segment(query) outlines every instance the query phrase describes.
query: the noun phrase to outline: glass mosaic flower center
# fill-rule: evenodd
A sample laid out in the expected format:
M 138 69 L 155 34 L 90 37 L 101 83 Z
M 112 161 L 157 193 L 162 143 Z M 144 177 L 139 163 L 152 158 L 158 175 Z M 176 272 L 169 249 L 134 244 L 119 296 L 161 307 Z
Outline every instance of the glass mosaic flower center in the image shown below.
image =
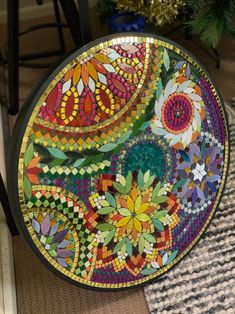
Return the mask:
M 191 168 L 193 169 L 192 172 L 194 181 L 199 180 L 200 182 L 204 179 L 207 174 L 206 170 L 205 172 L 206 165 L 204 163 L 200 164 L 198 163 L 194 165 L 195 166 Z
M 193 109 L 194 111 L 192 102 L 189 97 L 188 97 L 182 93 L 177 93 L 179 94 L 174 94 L 169 97 L 165 102 L 162 108 L 163 121 L 164 123 L 165 128 L 171 132 L 175 133 L 179 133 L 183 131 L 189 126 L 192 121 Z
M 19 226 L 32 247 L 47 266 L 63 278 L 84 287 L 102 289 L 120 289 L 143 284 L 162 275 L 184 257 L 206 229 L 216 208 L 224 185 L 228 161 L 228 141 L 226 121 L 222 103 L 211 80 L 198 63 L 183 50 L 161 39 L 141 36 L 122 36 L 102 39 L 99 44 L 92 43 L 68 57 L 37 92 L 27 107 L 28 113 L 21 115 L 21 122 L 13 135 L 15 152 L 13 163 L 18 165 L 18 172 L 13 175 L 14 189 L 18 188 L 14 201 Z

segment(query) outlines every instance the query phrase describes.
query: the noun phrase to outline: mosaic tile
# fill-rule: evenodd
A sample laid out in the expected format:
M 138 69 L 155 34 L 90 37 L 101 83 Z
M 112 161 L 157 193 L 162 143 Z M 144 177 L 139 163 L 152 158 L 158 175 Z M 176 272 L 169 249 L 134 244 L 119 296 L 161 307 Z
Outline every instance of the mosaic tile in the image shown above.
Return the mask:
M 21 228 L 26 238 L 48 266 L 63 278 L 87 288 L 118 289 L 139 285 L 158 278 L 183 258 L 198 240 L 207 227 L 218 204 L 225 182 L 228 164 L 228 131 L 222 102 L 212 82 L 205 71 L 195 59 L 180 47 L 161 39 L 144 36 L 127 36 L 101 39 L 99 44 L 91 43 L 66 59 L 47 81 L 45 87 L 32 98 L 26 115 L 19 117 L 23 121 L 14 136 L 20 149 L 14 154 L 18 164 L 18 171 L 13 179 L 14 186 L 18 186 L 18 197 L 15 210 Z

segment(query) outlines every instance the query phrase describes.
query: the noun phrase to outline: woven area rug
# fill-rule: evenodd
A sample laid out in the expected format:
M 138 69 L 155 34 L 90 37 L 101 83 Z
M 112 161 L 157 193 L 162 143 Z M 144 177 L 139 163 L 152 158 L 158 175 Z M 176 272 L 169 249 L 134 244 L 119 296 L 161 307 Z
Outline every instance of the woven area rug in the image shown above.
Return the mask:
M 234 225 L 235 221 L 235 113 L 226 105 L 229 120 L 230 134 L 230 162 L 227 182 L 221 202 L 209 227 L 197 245 L 181 263 L 168 273 L 160 278 L 154 283 L 145 288 L 145 295 L 149 307 L 150 313 L 182 313 L 235 313 L 235 229 Z

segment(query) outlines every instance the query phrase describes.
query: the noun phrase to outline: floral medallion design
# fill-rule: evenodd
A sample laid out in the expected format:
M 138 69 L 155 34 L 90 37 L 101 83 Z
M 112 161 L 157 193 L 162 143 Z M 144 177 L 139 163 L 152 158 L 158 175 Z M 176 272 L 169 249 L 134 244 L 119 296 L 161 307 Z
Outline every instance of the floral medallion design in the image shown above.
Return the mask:
M 180 148 L 184 148 L 196 139 L 201 130 L 201 123 L 205 116 L 204 104 L 199 86 L 194 82 L 181 75 L 180 77 L 169 80 L 163 92 L 160 96 L 159 99 L 155 101 L 155 117 L 153 118 L 152 127 L 153 132 L 157 135 L 161 135 L 169 140 L 169 145 L 179 149 Z
M 11 162 L 18 166 L 18 172 L 12 176 L 13 188 L 18 187 L 18 198 L 12 203 L 21 229 L 35 251 L 48 266 L 63 278 L 82 286 L 103 289 L 121 289 L 146 283 L 161 276 L 183 258 L 201 236 L 208 225 L 219 201 L 225 181 L 228 164 L 228 132 L 223 106 L 215 87 L 199 64 L 183 50 L 163 40 L 141 36 L 124 36 L 111 39 L 104 39 L 98 44 L 91 43 L 81 50 L 67 58 L 57 71 L 53 72 L 53 79 L 41 93 L 32 98 L 27 114 L 21 117 L 22 122 L 15 131 L 13 146 L 16 151 Z
M 170 192 L 172 188 L 169 183 L 163 185 L 160 181 L 156 182 L 156 177 L 151 175 L 149 170 L 143 174 L 141 170 L 137 173 L 130 173 L 125 177 L 118 173 L 108 191 L 102 194 L 103 190 L 91 196 L 90 201 L 96 213 L 102 216 L 102 220 L 95 226 L 98 231 L 93 243 L 98 246 L 101 242 L 107 249 L 114 247 L 113 251 L 115 258 L 109 262 L 107 259 L 107 254 L 101 255 L 102 264 L 98 261 L 97 267 L 104 264 L 112 264 L 115 269 L 122 269 L 127 267 L 132 274 L 136 276 L 140 273 L 147 262 L 154 261 L 157 257 L 160 249 L 172 248 L 172 230 L 179 222 L 179 218 L 177 214 L 180 208 L 178 198 Z M 129 262 L 133 254 L 139 261 L 139 267 L 131 269 Z
M 177 175 L 174 181 L 183 180 L 184 184 L 180 189 L 179 196 L 182 200 L 182 205 L 186 212 L 193 213 L 204 210 L 209 205 L 210 205 L 214 196 L 218 191 L 221 181 L 221 175 L 223 164 L 223 152 L 224 148 L 221 144 L 217 142 L 215 138 L 211 137 L 211 141 L 206 137 L 199 137 L 195 143 L 190 144 L 185 151 L 180 150 L 177 154 L 178 162 L 177 171 Z

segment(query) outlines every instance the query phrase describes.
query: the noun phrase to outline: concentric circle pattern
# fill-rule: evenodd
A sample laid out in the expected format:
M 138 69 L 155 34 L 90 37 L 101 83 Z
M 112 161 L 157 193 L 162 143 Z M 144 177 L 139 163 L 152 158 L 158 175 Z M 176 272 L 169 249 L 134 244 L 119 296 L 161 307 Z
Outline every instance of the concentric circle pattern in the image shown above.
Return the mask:
M 17 166 L 12 177 L 12 189 L 18 186 L 14 201 L 16 217 L 19 227 L 35 252 L 49 268 L 71 282 L 100 289 L 117 289 L 131 287 L 157 278 L 183 258 L 201 236 L 209 223 L 218 204 L 225 181 L 228 163 L 228 133 L 223 106 L 215 88 L 205 71 L 187 52 L 175 45 L 164 40 L 141 35 L 108 38 L 92 43 L 70 56 L 55 70 L 30 101 L 29 107 L 21 117 L 15 135 L 15 151 L 13 163 Z

